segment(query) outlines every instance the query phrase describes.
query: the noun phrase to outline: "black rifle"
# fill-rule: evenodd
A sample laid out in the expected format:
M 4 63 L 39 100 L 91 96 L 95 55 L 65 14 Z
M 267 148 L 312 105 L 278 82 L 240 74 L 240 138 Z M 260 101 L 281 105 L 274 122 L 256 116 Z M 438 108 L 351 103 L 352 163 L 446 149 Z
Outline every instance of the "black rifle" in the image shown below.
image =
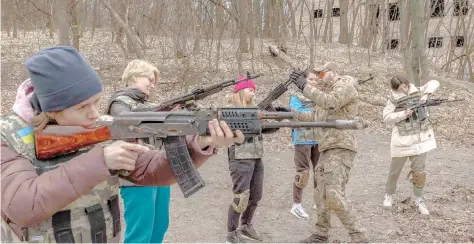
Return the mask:
M 237 84 L 237 83 L 257 78 L 264 75 L 263 73 L 252 75 L 247 71 L 247 77 L 243 79 L 239 80 L 234 79 L 215 84 L 205 87 L 201 88 L 197 88 L 187 94 L 173 98 L 163 102 L 157 106 L 140 108 L 133 111 L 136 112 L 141 112 L 158 111 L 169 110 L 173 108 L 178 105 L 182 105 L 186 107 L 192 106 L 193 103 L 198 100 L 201 100 L 209 96 L 219 92 L 225 88 Z
M 414 111 L 414 115 L 412 115 L 413 119 L 419 118 L 420 121 L 424 121 L 427 118 L 425 108 L 431 106 L 438 106 L 442 104 L 442 103 L 451 102 L 455 102 L 464 101 L 465 99 L 463 98 L 461 99 L 456 99 L 452 100 L 444 99 L 429 99 L 424 103 L 417 102 L 415 103 L 410 103 L 404 106 L 397 106 L 395 111 L 409 110 L 413 110 Z

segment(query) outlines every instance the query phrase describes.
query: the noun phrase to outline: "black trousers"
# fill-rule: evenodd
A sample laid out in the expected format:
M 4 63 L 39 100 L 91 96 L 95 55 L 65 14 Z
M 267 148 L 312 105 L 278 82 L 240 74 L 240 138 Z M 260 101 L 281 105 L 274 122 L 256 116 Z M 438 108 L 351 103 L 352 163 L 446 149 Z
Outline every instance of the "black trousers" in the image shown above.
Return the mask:
M 250 191 L 248 206 L 242 213 L 235 211 L 232 205 L 229 206 L 228 215 L 228 222 L 227 224 L 229 232 L 234 231 L 239 227 L 239 219 L 241 219 L 241 224 L 250 224 L 259 202 L 262 198 L 263 190 L 264 167 L 261 159 L 247 159 L 243 160 L 229 160 L 229 168 L 233 184 L 233 194 L 239 194 L 249 189 Z M 239 198 L 234 198 L 233 200 L 235 204 L 239 205 Z

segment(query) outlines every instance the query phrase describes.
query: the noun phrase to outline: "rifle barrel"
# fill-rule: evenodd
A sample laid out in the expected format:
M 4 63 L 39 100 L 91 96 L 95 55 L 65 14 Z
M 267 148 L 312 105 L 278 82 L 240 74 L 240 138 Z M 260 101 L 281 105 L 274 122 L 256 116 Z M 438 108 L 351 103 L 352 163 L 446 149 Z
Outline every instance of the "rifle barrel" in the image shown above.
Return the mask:
M 261 123 L 262 128 L 278 128 L 287 127 L 294 128 L 311 127 L 309 128 L 316 127 L 328 128 L 345 129 L 360 129 L 365 128 L 368 126 L 364 123 L 359 122 L 361 121 L 355 120 L 334 120 L 336 121 L 316 122 L 267 122 L 265 121 Z

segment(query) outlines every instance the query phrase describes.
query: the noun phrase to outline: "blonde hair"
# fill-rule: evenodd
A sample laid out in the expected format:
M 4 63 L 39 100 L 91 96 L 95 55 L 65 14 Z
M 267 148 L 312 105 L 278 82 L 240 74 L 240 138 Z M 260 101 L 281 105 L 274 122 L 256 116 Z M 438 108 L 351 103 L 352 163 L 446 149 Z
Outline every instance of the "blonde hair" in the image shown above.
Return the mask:
M 229 103 L 233 105 L 233 106 L 242 107 L 251 107 L 255 106 L 253 100 L 249 103 L 248 104 L 246 100 L 244 97 L 244 88 L 236 93 L 233 93 L 229 101 Z
M 159 70 L 154 66 L 147 62 L 143 60 L 137 59 L 130 61 L 124 71 L 122 77 L 122 82 L 124 82 L 127 86 L 132 84 L 135 82 L 134 77 L 136 76 L 140 76 L 149 74 L 153 74 L 155 79 L 155 82 L 157 82 L 159 74 Z

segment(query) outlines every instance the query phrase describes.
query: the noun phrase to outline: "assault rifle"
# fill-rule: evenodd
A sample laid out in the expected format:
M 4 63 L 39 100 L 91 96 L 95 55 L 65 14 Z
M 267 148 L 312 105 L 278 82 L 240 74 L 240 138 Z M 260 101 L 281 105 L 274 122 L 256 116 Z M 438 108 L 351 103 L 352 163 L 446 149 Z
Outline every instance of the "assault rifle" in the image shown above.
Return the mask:
M 288 90 L 288 87 L 293 83 L 291 79 L 288 79 L 285 83 L 281 83 L 269 93 L 267 97 L 257 105 L 259 109 L 264 110 L 265 110 L 269 109 L 271 104 L 275 101 Z M 269 51 L 272 57 L 279 57 L 279 59 L 286 63 L 294 69 L 296 69 L 293 61 L 280 52 L 280 50 L 275 46 L 269 46 Z M 307 75 L 305 72 L 305 76 Z
M 205 184 L 195 167 L 188 150 L 184 135 L 209 135 L 208 122 L 214 119 L 226 121 L 232 131 L 241 130 L 246 137 L 258 135 L 266 128 L 275 128 L 288 127 L 292 128 L 309 127 L 321 127 L 341 129 L 361 129 L 366 127 L 365 123 L 355 120 L 340 120 L 325 122 L 274 122 L 264 121 L 264 119 L 273 119 L 278 120 L 294 118 L 294 112 L 272 112 L 262 111 L 257 108 L 235 108 L 207 109 L 196 111 L 156 112 L 124 112 L 117 116 L 104 116 L 98 121 L 99 127 L 92 129 L 88 129 L 78 126 L 66 126 L 52 125 L 48 126 L 42 131 L 35 133 L 36 153 L 37 158 L 41 160 L 76 151 L 84 147 L 109 140 L 123 140 L 127 141 L 139 139 L 154 138 L 163 140 L 165 151 L 170 162 L 170 166 L 177 183 L 186 198 L 202 188 Z
M 197 100 L 201 100 L 209 96 L 219 92 L 225 88 L 237 84 L 237 83 L 257 78 L 264 75 L 263 73 L 256 74 L 252 75 L 247 71 L 247 77 L 243 79 L 239 80 L 234 79 L 215 84 L 202 88 L 197 88 L 187 94 L 173 98 L 163 102 L 157 106 L 135 109 L 134 112 L 141 112 L 156 111 L 169 110 L 177 105 L 183 105 L 186 107 L 190 107 Z
M 404 106 L 397 106 L 395 111 L 409 110 L 413 110 L 415 114 L 411 116 L 415 119 L 418 117 L 420 121 L 424 121 L 427 118 L 425 108 L 427 107 L 434 106 L 438 106 L 442 104 L 442 103 L 451 102 L 457 102 L 465 100 L 464 98 L 460 99 L 455 99 L 451 100 L 445 99 L 429 99 L 424 103 L 416 102 L 418 103 L 410 103 Z

